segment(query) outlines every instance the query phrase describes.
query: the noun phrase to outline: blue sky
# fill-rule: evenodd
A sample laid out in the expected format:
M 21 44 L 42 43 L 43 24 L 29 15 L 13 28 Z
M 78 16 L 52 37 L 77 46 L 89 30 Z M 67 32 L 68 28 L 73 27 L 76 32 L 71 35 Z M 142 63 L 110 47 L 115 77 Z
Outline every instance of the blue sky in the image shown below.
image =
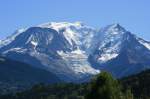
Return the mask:
M 0 39 L 4 38 L 9 35 L 13 33 L 16 29 L 23 28 L 43 23 L 48 22 L 55 21 L 59 22 L 60 21 L 66 21 L 70 22 L 81 21 L 86 24 L 87 24 L 96 28 L 98 28 L 114 23 L 119 23 L 127 29 L 141 37 L 145 38 L 145 39 L 150 41 L 150 0 L 0 0 Z

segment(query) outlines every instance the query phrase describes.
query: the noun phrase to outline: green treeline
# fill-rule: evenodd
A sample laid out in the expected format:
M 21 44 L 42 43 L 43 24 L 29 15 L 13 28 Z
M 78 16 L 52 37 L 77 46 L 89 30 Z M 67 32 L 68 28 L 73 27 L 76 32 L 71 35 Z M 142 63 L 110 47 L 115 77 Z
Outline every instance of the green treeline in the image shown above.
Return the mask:
M 90 83 L 76 84 L 69 83 L 67 84 L 62 83 L 51 85 L 44 85 L 42 84 L 36 85 L 30 89 L 22 92 L 19 92 L 15 94 L 4 95 L 0 97 L 0 99 L 150 99 L 150 94 L 149 96 L 150 88 L 150 71 L 146 71 L 139 74 L 132 76 L 119 80 L 114 79 L 110 74 L 106 72 L 102 72 L 92 79 Z

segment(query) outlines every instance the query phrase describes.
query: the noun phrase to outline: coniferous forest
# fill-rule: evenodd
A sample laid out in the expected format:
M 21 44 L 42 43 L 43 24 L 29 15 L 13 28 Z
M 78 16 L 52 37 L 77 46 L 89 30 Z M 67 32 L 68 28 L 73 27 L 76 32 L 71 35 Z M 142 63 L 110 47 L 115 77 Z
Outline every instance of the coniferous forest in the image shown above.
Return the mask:
M 148 70 L 138 74 L 118 80 L 113 78 L 109 73 L 105 72 L 103 72 L 94 77 L 89 83 L 76 84 L 70 83 L 66 84 L 66 83 L 53 84 L 49 85 L 39 84 L 34 86 L 30 89 L 20 92 L 13 94 L 1 95 L 0 99 L 150 99 L 150 94 L 149 96 L 150 88 L 150 70 Z

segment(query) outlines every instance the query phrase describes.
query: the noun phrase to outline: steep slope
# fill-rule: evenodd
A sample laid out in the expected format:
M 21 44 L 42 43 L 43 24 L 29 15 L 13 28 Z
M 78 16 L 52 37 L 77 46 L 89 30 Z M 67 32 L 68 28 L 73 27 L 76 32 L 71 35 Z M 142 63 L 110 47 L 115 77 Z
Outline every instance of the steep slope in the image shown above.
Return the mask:
M 78 48 L 82 50 L 86 50 L 87 53 L 89 48 L 90 49 L 91 48 L 91 44 L 93 39 L 92 39 L 95 35 L 97 32 L 94 28 L 87 26 L 84 24 L 80 22 L 71 23 L 65 22 L 50 22 L 52 23 L 47 23 L 40 25 L 39 26 L 39 27 L 44 28 L 50 28 L 55 30 L 63 35 L 64 37 L 68 42 L 68 43 L 76 48 Z
M 61 80 L 55 75 L 47 71 L 41 69 L 35 68 L 27 64 L 21 62 L 15 61 L 2 57 L 0 57 L 0 90 L 2 91 L 1 94 L 4 93 L 8 93 L 14 91 L 22 90 L 22 89 L 30 87 L 35 84 L 44 83 L 46 84 L 53 83 L 61 82 Z
M 0 48 L 4 46 L 5 46 L 10 43 L 14 40 L 15 40 L 16 36 L 17 36 L 21 33 L 25 31 L 27 29 L 21 29 L 17 30 L 10 36 L 3 40 L 0 40 Z
M 150 50 L 147 48 L 149 44 L 149 42 L 145 41 L 144 40 L 139 38 L 131 33 L 127 31 L 122 27 L 118 24 L 115 24 L 108 26 L 100 30 L 99 36 L 102 38 L 98 41 L 96 50 L 95 51 L 90 57 L 89 59 L 93 65 L 96 65 L 95 69 L 96 68 L 98 68 L 102 70 L 111 72 L 115 77 L 120 77 L 127 76 L 132 74 L 137 73 L 143 70 L 150 68 Z M 142 42 L 144 43 L 141 43 Z
M 36 27 L 32 27 L 21 33 L 10 43 L 0 49 L 0 52 L 4 55 L 15 60 L 22 61 L 24 62 L 32 65 L 39 68 L 45 69 L 55 74 L 63 80 L 70 82 L 70 81 L 77 82 L 83 82 L 89 79 L 89 77 L 95 74 L 99 73 L 99 70 L 96 70 L 90 66 L 89 62 L 87 61 L 88 57 L 88 49 L 90 46 L 91 39 L 96 31 L 91 28 L 83 25 L 79 23 L 48 23 Z M 84 39 L 85 36 L 90 39 Z

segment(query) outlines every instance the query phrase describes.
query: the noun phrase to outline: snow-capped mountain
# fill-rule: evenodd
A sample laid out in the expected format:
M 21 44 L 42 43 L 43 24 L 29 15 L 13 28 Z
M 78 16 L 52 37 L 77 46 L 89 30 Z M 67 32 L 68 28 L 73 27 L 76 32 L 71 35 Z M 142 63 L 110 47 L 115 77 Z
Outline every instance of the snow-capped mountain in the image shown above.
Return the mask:
M 95 68 L 99 68 L 101 70 L 105 70 L 110 72 L 116 77 L 120 77 L 127 76 L 132 74 L 137 73 L 148 68 L 150 68 L 150 52 L 149 47 L 150 43 L 140 38 L 126 30 L 121 26 L 118 24 L 113 24 L 101 29 L 98 34 L 100 39 L 99 42 L 97 39 L 97 47 L 94 53 L 89 57 L 89 61 L 91 61 L 92 65 L 95 65 Z
M 51 22 L 47 23 L 21 30 L 16 33 L 5 40 L 1 41 L 0 53 L 9 58 L 19 61 L 27 63 L 37 68 L 44 69 L 53 73 L 63 80 L 70 82 L 83 82 L 89 79 L 93 75 L 98 74 L 102 69 L 110 72 L 117 77 L 121 77 L 136 73 L 142 70 L 150 67 L 150 43 L 138 37 L 124 29 L 123 27 L 117 24 L 110 25 L 99 30 L 86 25 L 80 22 L 71 23 L 67 22 Z
M 86 26 L 78 22 L 76 23 L 68 23 L 64 22 L 60 23 L 56 23 L 52 22 L 53 23 L 48 23 L 32 27 L 23 32 L 18 34 L 13 41 L 0 49 L 1 53 L 6 56 L 13 59 L 20 61 L 22 61 L 37 67 L 40 68 L 45 69 L 51 72 L 53 72 L 62 79 L 66 81 L 84 81 L 85 79 L 90 77 L 87 77 L 99 73 L 99 70 L 94 69 L 87 60 L 88 60 L 88 50 L 90 46 L 91 39 L 94 35 L 95 31 L 93 28 Z
M 10 36 L 3 40 L 0 40 L 0 48 L 10 43 L 14 40 L 15 40 L 16 36 L 17 36 L 21 33 L 25 31 L 27 29 L 21 29 L 17 30 Z
M 55 30 L 59 33 L 61 33 L 68 42 L 71 45 L 77 47 L 79 47 L 79 49 L 86 50 L 87 53 L 89 48 L 90 49 L 91 44 L 92 40 L 92 39 L 97 31 L 94 28 L 87 26 L 80 22 L 71 23 L 65 22 L 58 22 L 60 23 L 54 22 L 50 22 L 52 23 L 47 23 L 40 25 L 39 26 L 39 27 L 44 28 L 50 28 Z
M 104 63 L 112 59 L 117 57 L 119 53 L 121 44 L 123 38 L 124 37 L 122 36 L 128 32 L 122 28 L 119 24 L 113 24 L 101 29 L 98 34 L 97 36 L 98 38 L 96 41 L 96 51 L 98 51 L 100 55 L 99 55 L 96 57 L 94 58 L 98 58 L 96 60 L 100 63 Z M 101 52 L 102 50 L 102 54 Z

